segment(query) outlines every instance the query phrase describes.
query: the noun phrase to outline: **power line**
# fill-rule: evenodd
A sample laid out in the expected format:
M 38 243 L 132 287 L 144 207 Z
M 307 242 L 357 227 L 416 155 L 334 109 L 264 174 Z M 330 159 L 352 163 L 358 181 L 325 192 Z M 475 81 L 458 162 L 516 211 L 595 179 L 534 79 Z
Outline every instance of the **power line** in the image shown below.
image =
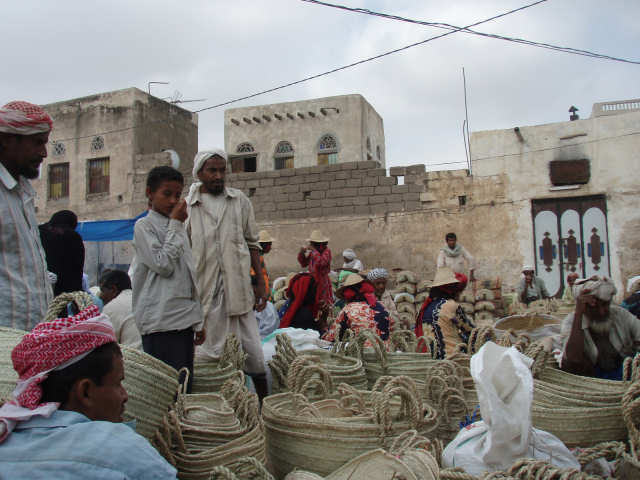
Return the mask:
M 299 84 L 334 73 L 397 53 L 432 41 L 475 26 L 521 11 L 547 1 L 548 0 L 539 0 L 523 6 L 468 25 L 464 27 L 456 27 L 446 33 L 428 38 L 424 40 L 407 45 L 370 57 L 339 67 L 317 74 L 313 75 L 282 85 L 258 92 L 241 97 L 194 111 L 196 113 L 216 108 L 240 101 L 244 100 Z
M 523 6 L 488 18 L 474 23 L 467 26 L 451 30 L 446 33 L 428 38 L 422 41 L 414 43 L 398 48 L 330 70 L 282 85 L 234 99 L 193 111 L 193 113 L 198 113 L 217 108 L 279 90 L 318 78 L 362 64 L 385 57 L 392 54 L 435 40 L 468 28 L 489 22 L 526 9 L 547 1 L 548 0 L 539 0 Z M 95 133 L 91 135 L 52 140 L 52 142 L 71 141 L 86 138 L 90 138 L 99 135 L 105 135 L 113 133 L 117 133 L 138 128 L 143 125 L 131 125 L 133 126 L 103 132 Z M 147 126 L 155 123 L 166 122 L 169 120 L 161 119 L 163 120 L 150 121 L 143 124 Z
M 598 53 L 586 50 L 560 46 L 546 43 L 533 41 L 521 38 L 504 36 L 477 31 L 467 27 L 459 27 L 450 24 L 438 22 L 427 22 L 370 10 L 364 8 L 348 7 L 343 5 L 330 3 L 318 0 L 300 0 L 304 2 L 347 11 L 354 13 L 364 14 L 404 22 L 454 31 L 461 31 L 465 33 L 517 43 L 572 54 L 607 60 L 639 65 L 640 61 L 631 60 Z

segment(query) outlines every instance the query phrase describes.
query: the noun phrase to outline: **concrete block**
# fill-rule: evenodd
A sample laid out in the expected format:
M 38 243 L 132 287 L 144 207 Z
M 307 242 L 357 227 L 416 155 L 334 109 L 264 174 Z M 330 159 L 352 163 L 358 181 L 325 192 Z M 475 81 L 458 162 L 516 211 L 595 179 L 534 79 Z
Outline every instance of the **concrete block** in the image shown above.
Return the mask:
M 331 185 L 335 182 L 328 182 L 322 181 L 324 182 L 317 182 L 314 187 L 314 191 L 315 190 L 325 191 L 331 188 Z
M 339 190 L 341 193 L 340 197 L 354 197 L 358 195 L 358 189 L 355 187 L 348 187 Z
M 425 191 L 425 186 L 422 184 L 412 184 L 410 185 L 409 186 L 409 193 L 421 193 Z
M 358 168 L 358 162 L 346 162 L 348 163 L 343 163 L 339 164 L 340 166 L 340 170 L 354 170 Z
M 406 168 L 406 175 L 415 175 L 424 174 L 426 170 L 424 164 L 416 164 L 418 165 L 414 165 L 408 166 Z
M 333 189 L 342 188 L 346 187 L 346 181 L 344 180 L 336 180 L 330 183 L 330 188 Z
M 290 183 L 293 184 L 301 184 L 305 183 L 305 176 L 303 175 L 298 175 L 300 176 L 295 176 L 290 178 Z
M 409 186 L 407 185 L 393 185 L 391 188 L 391 193 L 408 193 L 409 191 Z
M 259 186 L 261 187 L 265 187 L 274 186 L 275 184 L 274 179 L 270 178 L 264 178 L 259 181 Z
M 406 175 L 406 167 L 390 167 L 389 172 L 390 176 L 402 176 Z
M 383 214 L 387 213 L 389 206 L 390 205 L 386 204 L 382 203 L 383 204 L 377 204 L 373 205 L 369 205 L 370 213 L 375 214 Z
M 346 197 L 342 198 L 338 198 L 337 201 L 337 206 L 353 206 L 354 204 L 354 198 L 356 197 Z
M 402 202 L 403 198 L 403 194 L 391 194 L 386 196 L 385 201 L 387 203 L 393 203 Z
M 320 181 L 325 182 L 327 182 L 334 181 L 338 172 L 330 172 L 326 173 L 322 173 L 320 176 Z
M 298 185 L 291 184 L 283 186 L 283 191 L 286 193 L 296 193 L 300 191 L 300 186 Z
M 338 211 L 338 215 L 342 216 L 346 215 L 350 215 L 354 213 L 356 207 L 352 206 L 344 206 L 342 207 L 337 207 Z
M 301 167 L 299 168 L 295 168 L 295 175 L 298 176 L 303 176 L 307 174 L 311 173 L 310 170 L 311 167 Z
M 303 192 L 310 192 L 316 189 L 316 187 L 317 183 L 304 183 L 299 185 L 299 190 Z
M 306 207 L 306 201 L 290 201 L 289 204 L 290 209 L 295 210 L 301 209 L 305 209 Z
M 256 188 L 260 186 L 260 180 L 256 179 L 252 180 L 250 180 L 246 181 L 245 189 L 246 188 Z
M 307 198 L 306 203 L 307 208 L 323 207 L 322 206 L 322 200 L 318 199 L 308 199 Z
M 283 169 L 279 170 L 280 177 L 293 177 L 295 174 L 296 176 L 296 169 L 292 169 L 288 168 L 287 169 Z
M 230 182 L 226 179 L 225 178 L 225 183 L 229 183 L 233 188 L 244 189 L 246 188 L 246 182 L 247 181 L 237 180 Z
M 305 183 L 312 183 L 320 181 L 320 174 L 316 173 L 312 174 L 309 174 L 305 176 Z
M 362 162 L 358 162 L 357 161 L 358 169 L 363 170 L 375 169 L 378 165 L 379 164 L 375 161 L 360 161 Z
M 286 193 L 284 190 L 286 187 L 282 185 L 280 186 L 275 186 L 269 189 L 269 193 L 272 195 L 280 194 L 282 193 Z
M 334 172 L 341 171 L 342 169 L 342 164 L 331 164 L 333 165 L 328 165 L 324 167 L 326 172 Z
M 304 200 L 304 194 L 301 192 L 297 192 L 299 193 L 290 193 L 288 196 L 289 201 L 300 201 Z
M 255 178 L 256 173 L 254 172 L 241 172 L 236 174 L 238 179 L 241 180 L 250 180 Z
M 280 176 L 279 171 L 275 170 L 271 170 L 273 171 L 262 172 L 263 177 L 265 178 L 269 178 L 273 179 L 281 177 Z
M 316 166 L 312 167 L 309 167 L 309 169 L 310 173 L 315 174 L 321 174 L 325 172 L 326 170 L 327 169 L 323 166 Z
M 351 172 L 349 171 L 340 171 L 335 173 L 335 179 L 344 180 L 351 178 Z
M 274 183 L 276 186 L 287 185 L 290 183 L 290 177 L 282 177 L 274 179 Z
M 370 206 L 366 205 L 356 205 L 354 208 L 354 214 L 361 215 L 368 215 L 370 212 Z
M 349 172 L 351 174 L 351 178 L 362 178 L 360 179 L 368 178 L 368 170 L 353 170 Z
M 402 195 L 402 197 L 403 201 L 407 202 L 411 201 L 412 202 L 419 202 L 421 198 L 422 193 L 406 193 Z
M 435 202 L 437 199 L 434 193 L 430 192 L 424 192 L 419 194 L 420 196 L 420 201 L 423 202 Z
M 323 208 L 334 207 L 337 205 L 337 199 L 335 198 L 326 198 L 322 200 L 322 206 Z
M 375 176 L 373 177 L 380 176 L 385 177 L 386 175 L 386 170 L 383 168 L 374 168 L 376 169 L 372 169 L 368 170 L 368 176 Z
M 415 184 L 419 182 L 418 176 L 416 175 L 411 175 L 407 174 L 404 178 L 404 184 Z
M 323 213 L 323 209 L 319 207 L 314 207 L 316 208 L 311 208 L 307 209 L 306 213 L 306 217 L 321 217 Z
M 358 195 L 364 196 L 373 195 L 374 193 L 374 187 L 361 187 L 359 188 L 358 189 Z
M 389 212 L 399 212 L 403 211 L 404 205 L 402 202 L 397 202 L 393 203 L 388 203 L 386 204 L 388 213 Z
M 422 206 L 421 202 L 409 201 L 405 201 L 407 202 L 404 202 L 406 212 L 407 211 L 412 211 L 421 210 Z
M 362 179 L 362 186 L 371 186 L 371 187 L 380 185 L 379 184 L 379 179 L 383 177 L 371 177 L 367 176 L 367 177 Z
M 239 180 L 238 175 L 237 173 L 227 173 L 225 179 L 230 182 L 235 180 Z
M 288 202 L 288 194 L 286 193 L 282 193 L 284 194 L 280 194 L 274 195 L 274 201 L 277 202 Z
M 379 185 L 383 185 L 394 186 L 397 184 L 397 178 L 395 177 L 378 177 Z
M 265 212 L 272 212 L 276 211 L 276 204 L 274 203 L 263 203 L 262 206 L 262 211 Z
M 369 206 L 370 205 L 384 204 L 386 196 L 384 195 L 376 195 L 368 197 L 369 202 Z
M 353 200 L 353 204 L 357 206 L 366 205 L 368 205 L 368 196 L 363 195 L 363 196 L 354 197 Z
M 326 198 L 325 197 L 325 193 L 324 191 L 314 190 L 309 193 L 308 199 L 313 199 L 313 200 Z
M 346 186 L 349 187 L 360 187 L 362 183 L 362 179 L 358 178 L 354 178 L 346 180 Z
M 384 195 L 391 194 L 391 187 L 389 186 L 379 186 L 374 188 L 374 193 L 377 195 Z

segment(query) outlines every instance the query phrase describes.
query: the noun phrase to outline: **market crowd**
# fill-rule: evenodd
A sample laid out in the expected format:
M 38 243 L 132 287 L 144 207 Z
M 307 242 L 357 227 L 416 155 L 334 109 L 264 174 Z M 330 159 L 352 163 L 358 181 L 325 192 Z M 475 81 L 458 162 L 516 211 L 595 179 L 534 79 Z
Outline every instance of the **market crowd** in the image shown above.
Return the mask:
M 83 269 L 85 258 L 76 215 L 67 209 L 56 213 L 43 226 L 37 223 L 31 179 L 37 178 L 54 122 L 42 108 L 26 102 L 11 102 L 0 109 L 0 313 L 0 326 L 28 331 L 11 355 L 19 379 L 12 399 L 0 407 L 0 477 L 22 478 L 71 478 L 69 472 L 89 478 L 175 478 L 175 470 L 133 429 L 121 423 L 127 396 L 122 384 L 124 373 L 120 344 L 138 348 L 179 370 L 185 367 L 193 374 L 194 359 L 220 357 L 227 334 L 236 334 L 247 357 L 245 369 L 261 399 L 268 394 L 261 338 L 277 328 L 292 327 L 317 330 L 326 341 L 342 340 L 345 331 L 373 330 L 386 345 L 393 330 L 402 328 L 389 287 L 390 272 L 376 264 L 367 269 L 352 247 L 342 252 L 342 266 L 333 271 L 330 239 L 319 230 L 312 230 L 297 256 L 300 271 L 287 277 L 286 302 L 278 312 L 273 305 L 266 257 L 276 240 L 266 231 L 258 231 L 251 202 L 241 191 L 224 184 L 228 160 L 224 149 L 199 151 L 194 160 L 192 183 L 185 198 L 185 179 L 178 169 L 158 165 L 147 174 L 146 190 L 150 211 L 134 225 L 134 258 L 129 272 L 110 270 L 102 272 L 97 289 L 90 289 Z M 640 351 L 640 322 L 637 318 L 640 293 L 637 282 L 623 307 L 611 303 L 618 290 L 606 276 L 579 280 L 572 274 L 565 297 L 576 304 L 574 311 L 564 319 L 560 367 L 582 375 L 617 378 L 624 358 Z M 412 326 L 417 336 L 432 337 L 436 358 L 450 357 L 459 343 L 467 341 L 474 325 L 459 305 L 458 297 L 475 278 L 475 260 L 450 231 L 436 257 L 436 275 Z M 523 266 L 518 298 L 526 304 L 550 297 L 533 266 Z M 93 303 L 82 309 L 71 299 L 55 317 L 46 314 L 55 295 L 82 291 L 92 295 Z M 337 276 L 337 289 L 332 285 L 332 276 Z

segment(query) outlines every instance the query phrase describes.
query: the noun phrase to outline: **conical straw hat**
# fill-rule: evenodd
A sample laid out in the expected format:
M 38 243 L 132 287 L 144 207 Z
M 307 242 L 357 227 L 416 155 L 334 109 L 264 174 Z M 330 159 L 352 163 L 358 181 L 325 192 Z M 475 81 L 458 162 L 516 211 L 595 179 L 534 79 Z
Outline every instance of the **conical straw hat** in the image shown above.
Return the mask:
M 440 267 L 437 271 L 433 282 L 431 288 L 439 286 L 452 284 L 459 283 L 455 276 L 454 272 L 448 267 Z
M 320 230 L 313 230 L 310 236 L 307 240 L 310 242 L 320 243 L 324 243 L 329 241 L 329 238 L 322 234 Z

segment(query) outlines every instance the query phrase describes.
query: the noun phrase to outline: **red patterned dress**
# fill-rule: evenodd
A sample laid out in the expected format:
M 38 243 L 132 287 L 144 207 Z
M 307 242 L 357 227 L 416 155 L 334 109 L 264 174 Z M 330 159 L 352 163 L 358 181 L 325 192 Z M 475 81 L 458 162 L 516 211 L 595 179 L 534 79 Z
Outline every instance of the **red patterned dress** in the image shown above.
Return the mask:
M 327 247 L 321 252 L 313 249 L 307 258 L 301 251 L 298 256 L 298 261 L 303 268 L 308 267 L 309 272 L 313 277 L 316 283 L 316 297 L 317 307 L 320 309 L 324 307 L 333 305 L 334 301 L 331 282 L 329 275 L 331 267 L 331 260 L 332 258 L 330 249 Z

